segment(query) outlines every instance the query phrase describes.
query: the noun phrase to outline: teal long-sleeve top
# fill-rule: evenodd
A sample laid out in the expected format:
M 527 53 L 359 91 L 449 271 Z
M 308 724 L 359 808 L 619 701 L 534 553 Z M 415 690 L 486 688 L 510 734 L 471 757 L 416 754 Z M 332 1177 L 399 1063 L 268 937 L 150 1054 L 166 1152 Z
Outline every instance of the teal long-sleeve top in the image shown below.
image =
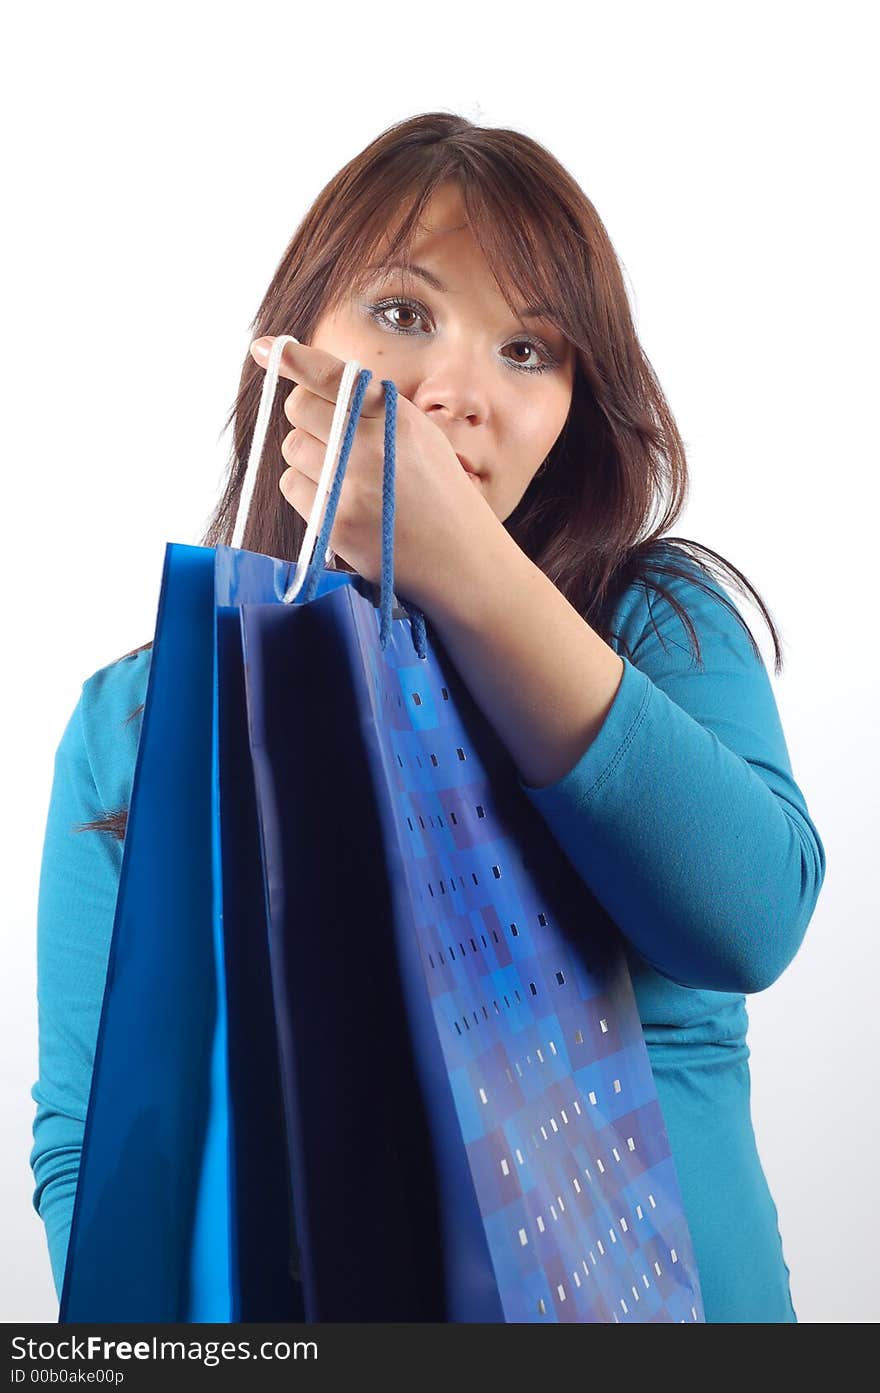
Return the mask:
M 709 573 L 690 560 L 688 567 L 711 587 L 708 595 L 691 579 L 663 580 L 685 607 L 700 639 L 703 663 L 697 663 L 684 625 L 669 603 L 637 581 L 624 591 L 614 613 L 612 645 L 622 656 L 624 676 L 598 735 L 571 769 L 555 783 L 538 789 L 519 781 L 577 871 L 620 930 L 696 1256 L 706 1317 L 709 1322 L 796 1322 L 776 1209 L 759 1157 L 751 1117 L 746 995 L 768 989 L 790 963 L 802 942 L 825 876 L 825 849 L 795 780 L 768 673 Z M 57 749 L 44 841 L 37 912 L 39 1076 L 33 1087 L 33 1205 L 44 1221 L 55 1287 L 60 1300 L 124 844 L 107 834 L 73 829 L 129 804 L 141 719 L 132 713 L 145 699 L 151 654 L 148 649 L 109 664 L 86 679 Z

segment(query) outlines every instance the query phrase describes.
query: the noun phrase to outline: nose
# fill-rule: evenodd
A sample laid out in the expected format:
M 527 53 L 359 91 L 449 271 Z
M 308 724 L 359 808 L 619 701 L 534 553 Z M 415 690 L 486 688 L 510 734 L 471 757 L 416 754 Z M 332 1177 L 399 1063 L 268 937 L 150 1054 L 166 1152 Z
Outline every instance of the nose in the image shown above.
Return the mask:
M 428 354 L 420 365 L 424 369 L 411 398 L 420 409 L 439 422 L 444 419 L 463 421 L 476 425 L 485 422 L 488 410 L 487 387 L 482 374 L 472 355 L 460 345 L 440 347 L 433 353 Z

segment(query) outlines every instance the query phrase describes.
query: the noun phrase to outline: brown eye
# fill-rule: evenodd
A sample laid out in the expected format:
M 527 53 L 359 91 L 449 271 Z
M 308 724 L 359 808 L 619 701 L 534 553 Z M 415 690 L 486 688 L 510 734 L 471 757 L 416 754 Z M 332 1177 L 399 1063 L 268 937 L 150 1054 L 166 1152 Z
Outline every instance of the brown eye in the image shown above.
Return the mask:
M 533 373 L 541 373 L 556 365 L 554 360 L 540 344 L 527 340 L 515 341 L 507 346 L 509 348 L 525 350 L 526 354 L 533 353 L 544 358 L 544 362 L 525 362 L 507 359 L 510 366 L 517 370 Z
M 520 342 L 509 346 L 518 349 L 525 350 L 526 354 L 530 352 L 534 351 L 535 347 L 532 343 Z
M 416 327 L 418 321 L 427 324 L 429 314 L 417 303 L 398 298 L 391 298 L 363 307 L 368 316 L 385 331 L 410 336 L 419 335 L 421 331 Z M 530 374 L 540 374 L 558 366 L 556 358 L 541 341 L 517 340 L 506 346 L 515 350 L 525 350 L 525 361 L 518 361 L 514 358 L 506 357 L 502 360 L 513 370 Z M 544 361 L 527 361 L 531 352 Z M 399 316 L 403 316 L 405 322 L 400 322 Z
M 384 301 L 368 307 L 368 313 L 382 328 L 395 332 L 405 334 L 411 334 L 414 330 L 414 324 L 425 317 L 418 308 L 406 301 L 397 299 Z M 401 323 L 389 318 L 393 314 L 401 314 L 411 317 L 408 321 Z
M 392 307 L 390 313 L 398 315 L 398 327 L 412 327 L 411 323 L 406 323 L 400 324 L 399 315 L 411 315 L 413 320 L 417 320 L 418 316 L 412 308 L 404 305 L 405 306 Z

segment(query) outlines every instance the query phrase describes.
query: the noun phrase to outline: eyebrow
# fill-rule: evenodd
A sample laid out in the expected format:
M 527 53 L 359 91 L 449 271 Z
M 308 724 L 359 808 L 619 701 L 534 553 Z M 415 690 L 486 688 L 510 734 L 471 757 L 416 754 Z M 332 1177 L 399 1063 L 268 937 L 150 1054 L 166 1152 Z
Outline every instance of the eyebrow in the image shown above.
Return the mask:
M 407 271 L 422 279 L 433 289 L 441 293 L 447 293 L 447 288 L 433 272 L 420 265 L 412 263 L 395 262 L 390 264 L 378 263 L 372 265 L 367 269 L 382 273 L 397 270 Z M 555 321 L 557 317 L 550 306 L 543 305 L 532 308 L 523 308 L 519 313 L 519 318 L 544 318 Z

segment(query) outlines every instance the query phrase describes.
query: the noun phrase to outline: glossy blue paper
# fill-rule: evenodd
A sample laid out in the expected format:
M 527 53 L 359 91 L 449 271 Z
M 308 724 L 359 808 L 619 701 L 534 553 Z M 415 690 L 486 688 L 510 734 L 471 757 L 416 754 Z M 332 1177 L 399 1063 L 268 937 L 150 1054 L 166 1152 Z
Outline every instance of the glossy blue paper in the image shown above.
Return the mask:
M 288 1170 L 265 934 L 264 900 L 247 733 L 238 616 L 216 604 L 214 549 L 167 545 L 150 673 L 134 778 L 59 1321 L 179 1321 L 298 1320 L 302 1317 L 301 1288 L 290 1272 L 291 1235 Z

